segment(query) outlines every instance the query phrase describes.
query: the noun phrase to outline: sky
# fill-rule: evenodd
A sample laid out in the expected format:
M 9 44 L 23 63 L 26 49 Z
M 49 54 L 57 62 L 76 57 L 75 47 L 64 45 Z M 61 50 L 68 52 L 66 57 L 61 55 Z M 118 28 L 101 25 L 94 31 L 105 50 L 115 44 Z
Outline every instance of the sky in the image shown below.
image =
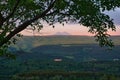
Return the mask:
M 64 26 L 60 24 L 56 23 L 55 26 L 55 28 L 53 28 L 53 27 L 46 24 L 44 24 L 44 26 L 40 31 L 40 32 L 35 31 L 27 30 L 22 31 L 21 33 L 26 36 L 42 36 L 55 35 L 59 35 L 57 34 L 65 35 L 63 34 L 68 35 L 81 35 L 88 36 L 92 36 L 94 35 L 88 32 L 88 28 L 84 26 L 77 24 L 65 24 Z M 120 8 L 118 8 L 114 11 L 105 11 L 104 13 L 109 15 L 110 17 L 114 19 L 114 22 L 116 26 L 116 31 L 115 32 L 111 31 L 109 31 L 109 34 L 112 35 L 120 35 Z

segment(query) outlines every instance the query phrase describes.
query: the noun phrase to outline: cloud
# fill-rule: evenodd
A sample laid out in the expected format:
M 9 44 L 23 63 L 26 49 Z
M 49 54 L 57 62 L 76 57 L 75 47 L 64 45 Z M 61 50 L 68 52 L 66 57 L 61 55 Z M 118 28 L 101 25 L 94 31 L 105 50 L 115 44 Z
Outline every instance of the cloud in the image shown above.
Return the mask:
M 105 11 L 104 13 L 109 15 L 113 20 L 115 24 L 116 25 L 120 25 L 120 8 L 116 8 L 113 12 L 113 10 L 109 11 Z

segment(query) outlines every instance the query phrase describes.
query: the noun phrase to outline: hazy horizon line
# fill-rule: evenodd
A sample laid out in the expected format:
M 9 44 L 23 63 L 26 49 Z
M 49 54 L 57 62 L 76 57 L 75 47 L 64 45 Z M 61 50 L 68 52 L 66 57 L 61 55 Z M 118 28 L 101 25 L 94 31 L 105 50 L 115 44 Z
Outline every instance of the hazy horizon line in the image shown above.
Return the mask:
M 96 35 L 22 35 L 25 36 L 49 36 L 47 37 L 52 36 L 83 36 L 94 37 Z M 112 36 L 120 36 L 120 35 L 109 35 Z

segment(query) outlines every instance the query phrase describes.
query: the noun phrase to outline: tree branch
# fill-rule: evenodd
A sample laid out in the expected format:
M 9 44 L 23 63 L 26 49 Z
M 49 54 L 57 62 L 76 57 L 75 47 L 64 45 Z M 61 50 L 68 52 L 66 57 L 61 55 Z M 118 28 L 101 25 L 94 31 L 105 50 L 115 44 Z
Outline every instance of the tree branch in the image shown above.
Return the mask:
M 9 21 L 8 25 L 9 24 L 16 22 L 18 19 L 19 21 L 19 18 L 23 16 L 24 15 L 25 15 L 24 11 L 23 13 L 19 13 L 19 16 L 17 17 L 13 20 Z
M 47 14 L 45 15 L 47 16 L 52 15 L 58 11 L 59 10 L 56 10 L 51 12 Z
M 20 0 L 16 0 L 16 2 L 13 8 L 11 13 L 5 18 L 5 21 L 11 17 L 11 15 L 12 17 L 15 12 L 19 4 Z
M 28 24 L 29 25 L 40 18 L 45 17 L 48 12 L 52 9 L 54 5 L 57 0 L 55 0 L 55 1 L 48 6 L 48 7 L 43 13 L 36 16 L 30 20 L 26 21 L 22 24 L 20 25 L 6 36 L 5 39 L 0 42 L 0 46 L 1 46 L 8 42 L 13 36 L 26 28 L 27 28 Z
M 0 29 L 3 24 L 4 20 L 4 18 L 0 12 Z

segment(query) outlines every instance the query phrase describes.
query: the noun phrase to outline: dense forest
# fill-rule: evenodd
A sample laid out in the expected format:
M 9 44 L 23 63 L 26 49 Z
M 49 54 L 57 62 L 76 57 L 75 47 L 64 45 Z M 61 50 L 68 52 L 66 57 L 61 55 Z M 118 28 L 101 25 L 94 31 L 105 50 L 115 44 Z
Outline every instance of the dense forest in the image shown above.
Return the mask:
M 9 80 L 7 79 L 14 80 L 119 80 L 120 78 L 120 60 L 119 62 L 120 57 L 119 52 L 120 54 L 119 36 L 114 37 L 110 37 L 114 40 L 112 41 L 118 41 L 114 43 L 117 45 L 111 49 L 110 49 L 107 47 L 101 47 L 97 44 L 94 42 L 94 38 L 93 37 L 83 36 L 82 37 L 76 36 L 53 36 L 49 37 L 40 37 L 42 38 L 36 37 L 24 37 L 20 40 L 22 41 L 16 44 L 21 46 L 15 46 L 11 45 L 9 48 L 10 51 L 15 55 L 16 55 L 16 59 L 15 60 L 7 59 L 2 57 L 0 63 L 0 76 L 1 80 Z M 54 44 L 50 43 L 49 40 L 52 40 Z M 70 40 L 68 42 L 68 39 L 72 39 Z M 40 45 L 41 41 L 43 43 Z M 27 47 L 30 46 L 30 48 Z

